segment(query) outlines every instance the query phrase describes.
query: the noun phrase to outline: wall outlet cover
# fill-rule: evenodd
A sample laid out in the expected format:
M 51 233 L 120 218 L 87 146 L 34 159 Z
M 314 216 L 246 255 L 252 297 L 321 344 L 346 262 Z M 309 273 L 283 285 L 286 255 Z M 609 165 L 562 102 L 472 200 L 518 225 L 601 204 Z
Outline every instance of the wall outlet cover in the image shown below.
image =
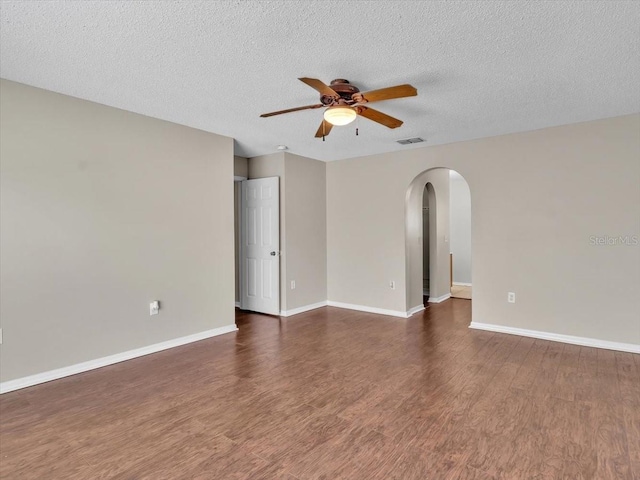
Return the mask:
M 159 310 L 160 306 L 159 305 L 159 301 L 152 301 L 150 304 L 150 315 L 155 315 L 159 314 Z

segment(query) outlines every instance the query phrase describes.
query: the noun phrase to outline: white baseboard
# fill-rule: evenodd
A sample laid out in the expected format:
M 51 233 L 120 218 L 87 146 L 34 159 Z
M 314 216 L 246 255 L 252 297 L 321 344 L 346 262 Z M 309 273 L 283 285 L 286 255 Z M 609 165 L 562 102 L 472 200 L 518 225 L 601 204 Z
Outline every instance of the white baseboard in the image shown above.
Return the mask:
M 407 318 L 407 312 L 398 311 L 360 305 L 350 304 L 339 302 L 329 301 L 326 303 L 330 306 L 347 309 L 365 312 L 398 317 Z
M 312 304 L 297 308 L 288 310 L 283 310 L 280 312 L 280 316 L 286 317 L 302 313 L 322 307 L 327 306 L 327 301 L 324 301 Z
M 398 311 L 366 306 L 361 305 L 349 304 L 340 302 L 330 301 L 330 299 L 327 303 L 328 306 L 330 306 L 365 312 L 398 317 L 404 318 L 408 318 L 409 315 L 408 312 Z
M 456 286 L 466 286 L 471 287 L 472 285 L 471 283 L 457 282 L 453 282 L 453 285 Z
M 428 302 L 431 303 L 440 303 L 450 298 L 452 294 L 448 293 L 439 297 L 429 297 Z
M 241 308 L 241 306 L 240 302 L 235 302 L 235 308 Z
M 326 306 L 330 306 L 378 314 L 407 318 L 419 312 L 424 310 L 424 305 L 420 305 L 412 308 L 406 312 L 383 309 L 378 308 L 332 301 L 326 301 L 294 309 L 281 312 L 281 316 L 290 316 Z
M 417 313 L 425 310 L 424 304 L 423 306 L 422 304 L 420 305 L 413 307 L 407 311 L 407 317 L 409 317 Z
M 225 326 L 147 346 L 108 356 L 36 374 L 21 378 L 0 383 L 0 394 L 2 394 L 84 372 L 157 352 L 179 346 L 238 330 L 235 324 Z
M 538 331 L 485 323 L 471 322 L 469 328 L 516 335 L 570 344 L 612 350 L 640 354 L 640 345 L 615 342 L 575 336 Z

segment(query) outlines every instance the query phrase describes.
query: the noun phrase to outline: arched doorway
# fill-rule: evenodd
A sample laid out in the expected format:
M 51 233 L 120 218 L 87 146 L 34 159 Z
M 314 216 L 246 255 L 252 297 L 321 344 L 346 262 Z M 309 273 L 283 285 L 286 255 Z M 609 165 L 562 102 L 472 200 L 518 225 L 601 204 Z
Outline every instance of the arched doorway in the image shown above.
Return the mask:
M 408 311 L 417 311 L 425 300 L 425 287 L 428 278 L 428 300 L 432 303 L 438 303 L 450 299 L 452 283 L 463 283 L 471 287 L 471 239 L 470 194 L 468 185 L 460 174 L 448 168 L 434 168 L 425 171 L 415 177 L 407 189 L 406 200 L 406 289 Z M 460 193 L 466 187 L 467 197 L 460 200 Z M 456 282 L 456 275 L 465 281 Z M 453 242 L 451 236 L 452 232 L 456 237 Z M 453 253 L 452 246 L 459 251 Z M 465 215 L 464 208 L 469 211 Z

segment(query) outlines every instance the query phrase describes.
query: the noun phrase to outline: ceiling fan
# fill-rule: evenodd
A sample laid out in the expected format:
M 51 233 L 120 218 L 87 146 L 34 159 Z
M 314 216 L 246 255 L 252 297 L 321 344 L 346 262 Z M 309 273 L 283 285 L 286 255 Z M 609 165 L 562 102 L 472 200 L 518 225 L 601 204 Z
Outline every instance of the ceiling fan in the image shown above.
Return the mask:
M 323 120 L 315 135 L 316 138 L 324 137 L 329 134 L 333 126 L 340 126 L 349 124 L 359 115 L 392 129 L 400 126 L 404 123 L 400 120 L 366 106 L 366 104 L 379 101 L 413 96 L 417 95 L 417 90 L 412 85 L 406 84 L 365 92 L 361 92 L 358 88 L 345 79 L 334 79 L 329 86 L 317 79 L 304 77 L 298 79 L 316 90 L 320 93 L 320 103 L 262 114 L 259 116 L 264 118 L 297 111 L 327 107 L 324 112 Z

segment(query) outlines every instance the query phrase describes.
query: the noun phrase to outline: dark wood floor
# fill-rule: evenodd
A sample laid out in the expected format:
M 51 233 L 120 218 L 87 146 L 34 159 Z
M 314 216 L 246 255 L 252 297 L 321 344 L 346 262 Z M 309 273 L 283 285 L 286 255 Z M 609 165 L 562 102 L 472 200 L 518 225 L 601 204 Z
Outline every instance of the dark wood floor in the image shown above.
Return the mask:
M 0 475 L 3 479 L 309 479 L 539 479 L 640 479 L 640 356 L 468 329 L 471 301 L 451 299 L 407 320 L 331 308 L 325 308 L 285 319 L 249 314 L 237 315 L 240 331 L 1 396 Z

